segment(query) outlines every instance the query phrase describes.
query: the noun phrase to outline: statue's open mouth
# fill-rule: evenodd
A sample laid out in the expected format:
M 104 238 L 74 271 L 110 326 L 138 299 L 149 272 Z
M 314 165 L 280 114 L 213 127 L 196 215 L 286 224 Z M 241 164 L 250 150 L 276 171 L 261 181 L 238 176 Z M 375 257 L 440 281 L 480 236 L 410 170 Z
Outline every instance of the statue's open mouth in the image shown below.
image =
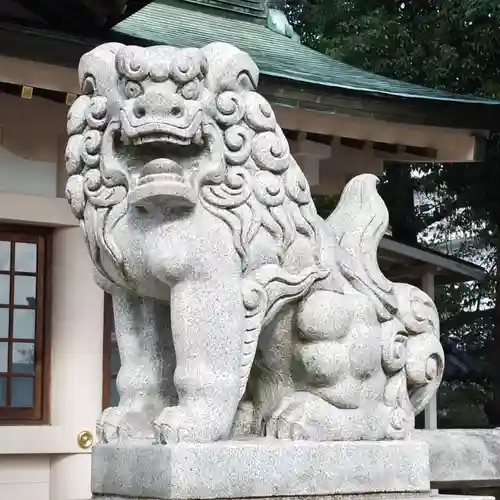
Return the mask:
M 130 204 L 144 207 L 191 208 L 197 204 L 200 182 L 221 182 L 225 170 L 223 140 L 217 126 L 209 119 L 202 120 L 202 115 L 197 112 L 188 125 L 180 127 L 164 122 L 146 121 L 130 123 L 126 115 L 122 112 L 119 129 L 122 135 L 115 137 L 114 154 L 125 158 L 131 180 L 128 200 Z
M 191 135 L 176 134 L 175 131 L 157 132 L 152 132 L 138 135 L 130 139 L 131 144 L 138 146 L 148 144 L 167 144 L 183 146 L 195 145 L 202 146 L 203 142 L 201 127 L 198 127 L 195 132 Z
M 171 128 L 168 132 L 151 132 L 137 135 L 129 140 L 128 152 L 136 158 L 138 164 L 142 166 L 139 171 L 135 187 L 129 195 L 129 199 L 134 205 L 161 204 L 170 207 L 187 207 L 195 205 L 197 197 L 196 187 L 193 182 L 193 167 L 196 163 L 195 159 L 201 155 L 204 148 L 204 143 L 200 126 L 190 137 L 175 133 Z

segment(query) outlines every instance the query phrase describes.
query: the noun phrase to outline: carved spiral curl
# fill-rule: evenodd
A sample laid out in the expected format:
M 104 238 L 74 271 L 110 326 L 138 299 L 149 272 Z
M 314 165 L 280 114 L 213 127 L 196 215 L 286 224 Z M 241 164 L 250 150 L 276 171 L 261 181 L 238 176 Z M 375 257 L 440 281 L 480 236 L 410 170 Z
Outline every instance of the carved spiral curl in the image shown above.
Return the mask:
M 403 325 L 397 320 L 382 323 L 382 364 L 386 373 L 391 374 L 400 370 L 405 366 L 407 359 L 407 345 L 408 337 L 405 331 L 403 331 Z
M 254 280 L 246 278 L 248 279 L 243 280 L 242 287 L 242 291 L 243 305 L 244 305 L 247 317 L 252 317 L 260 315 L 264 315 L 267 309 L 268 295 L 264 286 Z
M 102 185 L 102 181 L 100 173 L 97 169 L 89 169 L 83 177 L 83 186 L 86 196 L 95 196 L 96 192 L 100 189 Z
M 396 315 L 391 321 L 382 324 L 383 335 L 382 348 L 382 360 L 384 368 L 389 377 L 388 387 L 392 380 L 401 377 L 404 373 L 405 380 L 401 387 L 409 399 L 412 411 L 416 415 L 421 411 L 436 392 L 441 381 L 444 369 L 444 353 L 439 340 L 439 320 L 435 306 L 429 297 L 423 292 L 415 287 L 406 284 L 396 283 L 394 287 L 398 308 Z
M 103 130 L 106 126 L 109 120 L 107 106 L 107 98 L 100 96 L 98 96 L 91 99 L 88 105 L 86 113 L 86 120 L 89 126 L 94 129 Z
M 285 199 L 285 189 L 284 189 L 281 177 L 265 171 L 260 171 L 255 174 L 254 181 L 254 193 L 258 201 L 267 206 L 274 207 L 282 205 Z
M 437 336 L 439 333 L 439 316 L 436 308 L 431 298 L 421 290 L 413 286 L 404 284 L 397 284 L 395 289 L 398 305 L 399 316 L 401 320 L 410 334 L 417 334 L 428 331 L 433 331 Z
M 232 126 L 240 123 L 245 112 L 245 104 L 240 94 L 232 91 L 226 91 L 216 95 L 214 103 L 214 118 L 221 126 L 226 127 Z
M 85 206 L 84 179 L 82 175 L 71 175 L 68 180 L 66 185 L 65 192 L 67 198 L 70 205 L 72 212 L 77 219 L 81 219 L 83 217 L 83 213 Z
M 311 197 L 310 188 L 306 178 L 293 159 L 294 164 L 292 168 L 288 168 L 284 175 L 284 183 L 288 196 L 299 205 L 305 205 L 311 201 Z
M 126 197 L 128 190 L 126 186 L 121 185 L 110 187 L 103 185 L 100 173 L 97 169 L 91 169 L 86 172 L 85 176 L 83 176 L 83 191 L 87 199 L 95 208 L 109 208 L 115 206 L 122 201 Z
M 216 207 L 228 209 L 235 208 L 246 202 L 252 193 L 250 173 L 245 169 L 238 167 L 232 167 L 227 173 L 224 183 L 219 185 L 211 186 L 205 186 L 202 191 L 205 201 Z
M 417 336 L 413 336 L 408 339 L 408 358 L 406 364 L 407 383 L 410 390 L 410 398 L 415 414 L 419 414 L 437 390 L 442 378 L 444 369 L 444 353 L 441 345 L 438 339 L 432 334 L 422 334 Z
M 245 121 L 257 132 L 275 131 L 277 125 L 276 118 L 271 106 L 267 100 L 261 95 L 255 92 L 247 92 L 245 95 L 245 106 L 246 110 L 245 117 Z
M 81 150 L 81 156 L 85 164 L 90 167 L 95 167 L 99 164 L 100 158 L 100 151 L 102 140 L 102 133 L 97 130 L 90 129 L 85 132 L 82 137 L 83 141 L 83 146 Z
M 68 140 L 65 151 L 65 164 L 68 175 L 72 175 L 80 173 L 84 167 L 82 160 L 83 142 L 83 136 L 80 134 L 71 136 Z
M 81 134 L 84 130 L 87 124 L 87 111 L 90 105 L 91 99 L 88 95 L 80 95 L 75 101 L 68 112 L 67 121 L 67 131 L 68 135 L 72 136 L 76 134 Z
M 132 46 L 125 46 L 118 51 L 115 60 L 117 69 L 119 73 L 134 81 L 140 81 L 146 78 L 149 72 L 149 68 L 143 55 L 144 49 L 140 47 Z
M 244 125 L 233 125 L 224 132 L 225 154 L 226 161 L 231 165 L 241 165 L 247 161 L 251 154 L 252 146 L 253 132 Z
M 282 173 L 289 167 L 290 157 L 288 143 L 285 137 L 280 134 L 273 132 L 263 132 L 255 136 L 253 140 L 252 157 L 258 167 L 264 170 L 268 170 L 275 173 Z
M 189 49 L 182 49 L 177 52 L 172 61 L 171 69 L 171 73 L 175 81 L 179 83 L 186 83 L 202 73 L 202 58 L 199 50 L 197 49 L 187 48 Z
M 408 381 L 409 385 L 416 387 L 421 387 L 435 380 L 439 375 L 440 366 L 443 362 L 440 346 L 438 340 L 433 337 L 429 334 L 423 334 L 408 340 L 408 348 L 411 354 L 409 354 L 406 366 Z

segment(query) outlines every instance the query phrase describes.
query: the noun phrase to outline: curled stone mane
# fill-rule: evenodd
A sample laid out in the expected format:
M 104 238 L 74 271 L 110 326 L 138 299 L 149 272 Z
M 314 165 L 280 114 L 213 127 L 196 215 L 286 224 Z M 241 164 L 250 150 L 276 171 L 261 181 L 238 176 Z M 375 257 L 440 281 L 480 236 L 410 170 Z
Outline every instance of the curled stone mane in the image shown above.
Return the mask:
M 223 164 L 200 179 L 200 201 L 207 210 L 227 223 L 232 231 L 235 248 L 241 258 L 243 273 L 254 270 L 258 263 L 254 261 L 252 249 L 257 235 L 262 228 L 274 239 L 276 250 L 275 263 L 280 266 L 286 259 L 287 252 L 298 233 L 310 241 L 315 258 L 319 259 L 317 240 L 317 215 L 306 178 L 290 154 L 288 143 L 267 100 L 257 92 L 258 68 L 247 54 L 228 44 L 214 43 L 199 49 L 178 49 L 161 47 L 163 54 L 181 60 L 203 62 L 203 103 L 207 120 L 211 120 L 223 148 Z M 126 167 L 113 152 L 113 139 L 120 131 L 120 122 L 116 118 L 122 99 L 118 82 L 118 69 L 124 66 L 123 57 L 139 57 L 142 51 L 159 49 L 154 47 L 147 49 L 111 43 L 98 47 L 83 57 L 79 69 L 80 83 L 84 94 L 75 101 L 68 115 L 68 132 L 70 136 L 66 152 L 66 165 L 70 177 L 67 186 L 67 195 L 74 213 L 81 221 L 93 260 L 100 273 L 113 282 L 127 286 L 120 250 L 113 242 L 112 229 L 127 210 L 130 181 Z M 104 269 L 106 259 L 115 264 Z
M 252 269 L 252 244 L 260 228 L 265 230 L 275 239 L 277 251 L 277 263 L 282 263 L 290 246 L 299 233 L 311 241 L 316 250 L 317 226 L 317 216 L 307 180 L 291 155 L 287 140 L 277 123 L 271 105 L 256 91 L 224 91 L 216 95 L 214 102 L 214 119 L 222 131 L 226 172 L 224 179 L 218 184 L 205 185 L 201 191 L 201 200 L 204 207 L 229 225 L 234 235 L 234 243 L 243 263 L 243 270 Z

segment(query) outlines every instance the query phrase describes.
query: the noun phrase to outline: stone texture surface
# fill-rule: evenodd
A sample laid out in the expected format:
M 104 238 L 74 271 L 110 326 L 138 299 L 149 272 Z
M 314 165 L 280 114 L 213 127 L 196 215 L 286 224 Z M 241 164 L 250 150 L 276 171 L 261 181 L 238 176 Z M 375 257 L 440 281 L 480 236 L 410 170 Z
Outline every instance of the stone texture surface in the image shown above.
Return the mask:
M 427 442 L 430 447 L 431 481 L 438 488 L 453 486 L 457 487 L 476 486 L 500 486 L 500 430 L 482 430 L 466 429 L 444 430 L 425 430 L 414 431 L 412 438 L 419 441 Z
M 110 494 L 167 499 L 197 499 L 341 494 L 372 492 L 405 491 L 412 492 L 429 491 L 428 449 L 426 444 L 408 441 L 349 443 L 282 442 L 278 440 L 259 439 L 248 441 L 234 441 L 204 444 L 183 444 L 171 446 L 99 444 L 93 451 L 92 480 L 92 491 L 97 494 Z
M 169 444 L 226 440 L 243 435 L 266 436 L 284 440 L 343 441 L 404 439 L 413 428 L 414 417 L 437 390 L 443 371 L 443 352 L 438 340 L 439 320 L 433 301 L 417 288 L 385 279 L 377 265 L 377 247 L 388 225 L 388 212 L 376 189 L 377 179 L 372 175 L 359 175 L 347 185 L 335 212 L 325 221 L 317 214 L 307 180 L 294 158 L 270 105 L 257 90 L 259 70 L 249 55 L 226 43 L 213 43 L 201 48 L 139 47 L 107 43 L 82 56 L 79 69 L 82 94 L 69 110 L 66 161 L 69 176 L 66 193 L 74 215 L 81 221 L 99 284 L 113 295 L 116 335 L 122 366 L 117 381 L 120 405 L 105 410 L 97 425 L 101 442 L 132 440 Z M 259 467 L 270 467 L 264 456 Z
M 367 494 L 345 495 L 336 495 L 300 496 L 289 497 L 283 496 L 275 496 L 276 500 L 495 500 L 494 496 L 468 494 L 460 495 L 454 495 L 452 494 L 442 495 L 435 493 L 393 493 L 391 494 Z M 154 498 L 135 497 L 110 495 L 95 495 L 92 500 L 158 500 Z M 257 497 L 253 500 L 263 500 L 270 497 Z M 245 500 L 243 499 L 233 499 L 236 500 Z

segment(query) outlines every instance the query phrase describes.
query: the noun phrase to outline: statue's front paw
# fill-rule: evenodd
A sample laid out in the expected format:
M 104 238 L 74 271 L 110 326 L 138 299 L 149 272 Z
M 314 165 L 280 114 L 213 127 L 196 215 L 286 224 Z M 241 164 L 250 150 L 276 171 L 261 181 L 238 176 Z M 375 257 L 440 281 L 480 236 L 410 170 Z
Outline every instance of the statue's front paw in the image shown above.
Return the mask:
M 97 423 L 97 435 L 100 442 L 107 443 L 111 443 L 124 440 L 135 439 L 154 441 L 154 436 L 153 427 L 151 419 L 144 413 L 131 411 L 127 408 L 123 407 L 110 407 L 103 411 Z
M 157 442 L 164 444 L 175 444 L 181 442 L 209 442 L 221 439 L 227 439 L 230 433 L 232 421 L 228 422 L 223 418 L 215 414 L 215 412 L 209 408 L 194 407 L 192 408 L 177 406 L 165 408 L 159 417 L 155 420 L 154 425 L 155 434 Z

